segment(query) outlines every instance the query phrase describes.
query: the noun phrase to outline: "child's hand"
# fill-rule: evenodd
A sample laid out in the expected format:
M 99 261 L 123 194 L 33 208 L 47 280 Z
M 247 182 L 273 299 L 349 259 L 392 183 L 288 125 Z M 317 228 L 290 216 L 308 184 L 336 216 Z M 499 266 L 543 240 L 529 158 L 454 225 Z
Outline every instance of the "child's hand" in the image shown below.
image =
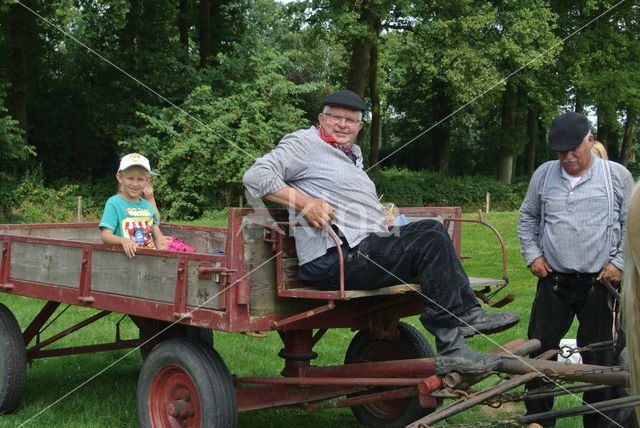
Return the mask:
M 136 257 L 135 256 L 137 246 L 136 245 L 132 240 L 125 238 L 124 238 L 121 244 L 126 255 L 130 258 Z
M 152 187 L 148 184 L 143 188 L 143 191 L 141 197 L 149 201 L 153 201 L 154 199 L 154 192 Z
M 160 239 L 158 240 L 156 245 L 158 250 L 167 250 L 168 248 L 168 238 L 164 239 Z

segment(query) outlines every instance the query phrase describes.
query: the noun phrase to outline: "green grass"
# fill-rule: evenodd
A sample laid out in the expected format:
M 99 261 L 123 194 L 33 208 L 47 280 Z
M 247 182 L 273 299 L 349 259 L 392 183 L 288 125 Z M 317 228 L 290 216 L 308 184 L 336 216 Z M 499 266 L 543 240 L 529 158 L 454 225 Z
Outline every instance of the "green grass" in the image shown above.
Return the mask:
M 0 427 L 30 426 L 115 428 L 136 426 L 135 393 L 141 358 L 137 349 L 35 360 L 29 370 L 24 402 L 14 414 L 0 416 Z M 505 309 L 514 310 L 520 314 L 522 322 L 509 331 L 487 337 L 475 337 L 469 341 L 472 347 L 481 351 L 486 351 L 516 338 L 526 338 L 529 311 L 535 291 L 536 281 L 526 268 L 519 253 L 519 246 L 515 230 L 517 212 L 498 212 L 484 216 L 503 234 L 507 249 L 510 285 L 499 297 L 507 293 L 516 295 L 516 300 Z M 215 344 L 231 372 L 240 376 L 276 376 L 284 364 L 277 354 L 282 347 L 277 333 L 269 333 L 266 339 L 252 338 L 243 335 L 215 332 Z M 279 410 L 246 412 L 239 415 L 239 422 L 241 427 L 317 427 L 321 426 L 360 427 L 348 408 L 313 413 L 297 410 Z M 490 230 L 480 225 L 465 224 L 463 228 L 462 255 L 473 257 L 463 263 L 471 276 L 501 277 L 501 260 L 496 239 Z M 353 332 L 344 329 L 329 331 L 316 347 L 319 357 L 313 364 L 341 364 Z M 112 340 L 115 336 L 115 324 L 122 315 L 112 314 L 98 322 L 65 338 L 58 346 L 87 344 Z M 503 419 L 505 415 L 524 414 L 522 404 L 510 404 L 498 409 L 478 407 L 455 416 L 440 425 Z M 39 300 L 18 297 L 0 293 L 0 301 L 12 309 L 23 329 L 45 302 Z M 72 306 L 68 311 L 51 326 L 51 331 L 57 332 L 87 317 L 92 311 Z M 121 337 L 125 339 L 137 337 L 137 330 L 126 317 L 121 324 Z M 556 399 L 556 408 L 575 406 L 579 404 L 576 397 Z M 558 428 L 582 426 L 580 418 L 558 420 Z M 198 224 L 221 226 L 222 218 L 216 217 Z M 422 329 L 414 316 L 406 321 Z M 113 365 L 97 377 L 92 378 L 109 365 Z M 49 337 L 46 331 L 42 338 Z M 41 414 L 29 421 L 42 410 Z M 575 326 L 570 335 L 575 333 Z

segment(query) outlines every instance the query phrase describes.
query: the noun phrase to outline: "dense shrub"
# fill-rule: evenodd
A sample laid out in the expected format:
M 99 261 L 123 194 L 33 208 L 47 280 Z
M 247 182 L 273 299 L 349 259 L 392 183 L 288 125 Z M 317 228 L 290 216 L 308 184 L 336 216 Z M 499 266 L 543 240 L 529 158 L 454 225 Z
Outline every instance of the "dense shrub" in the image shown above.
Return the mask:
M 18 175 L 20 169 L 24 166 L 22 162 L 35 155 L 35 147 L 25 144 L 23 131 L 18 127 L 18 122 L 9 115 L 8 110 L 5 106 L 5 85 L 0 84 L 0 219 L 6 216 L 8 211 L 19 201 L 18 197 L 16 193 L 16 188 L 19 182 Z
M 97 221 L 101 215 L 103 207 L 107 197 L 98 195 L 95 191 L 95 187 L 87 184 L 66 184 L 60 183 L 50 186 L 45 186 L 42 171 L 28 171 L 21 180 L 16 182 L 16 186 L 13 190 L 13 203 L 11 207 L 5 210 L 3 222 L 18 223 L 40 223 L 73 222 L 78 221 L 78 196 L 82 196 L 82 207 L 83 221 Z
M 466 209 L 482 208 L 485 204 L 486 191 L 491 194 L 491 205 L 493 209 L 505 210 L 518 209 L 525 195 L 528 183 L 524 181 L 511 185 L 499 182 L 492 178 L 479 176 L 469 177 L 444 177 L 436 173 L 425 171 L 413 171 L 396 168 L 382 169 L 371 177 L 376 184 L 378 193 L 382 198 L 383 202 L 392 202 L 399 206 L 461 206 Z

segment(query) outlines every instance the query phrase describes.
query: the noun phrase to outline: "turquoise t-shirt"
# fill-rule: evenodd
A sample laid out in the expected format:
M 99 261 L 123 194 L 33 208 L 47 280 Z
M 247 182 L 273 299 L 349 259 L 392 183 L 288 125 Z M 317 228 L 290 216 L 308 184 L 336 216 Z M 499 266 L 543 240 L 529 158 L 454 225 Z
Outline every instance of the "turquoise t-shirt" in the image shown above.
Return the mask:
M 110 198 L 106 202 L 102 219 L 98 227 L 101 229 L 106 228 L 112 231 L 115 235 L 132 239 L 138 247 L 151 248 L 156 248 L 152 238 L 152 227 L 159 224 L 156 213 L 151 204 L 147 200 L 140 198 L 139 202 L 132 202 L 125 199 L 118 195 L 115 195 Z

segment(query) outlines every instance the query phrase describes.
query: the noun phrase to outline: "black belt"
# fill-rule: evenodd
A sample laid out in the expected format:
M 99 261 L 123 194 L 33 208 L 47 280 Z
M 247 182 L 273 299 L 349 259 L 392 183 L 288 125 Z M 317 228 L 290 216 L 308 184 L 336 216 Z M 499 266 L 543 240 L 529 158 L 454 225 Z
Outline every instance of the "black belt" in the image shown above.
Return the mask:
M 553 272 L 549 275 L 553 276 L 555 275 L 561 278 L 565 279 L 569 279 L 582 280 L 591 279 L 596 280 L 599 274 L 598 272 L 594 273 L 567 273 L 557 272 Z

